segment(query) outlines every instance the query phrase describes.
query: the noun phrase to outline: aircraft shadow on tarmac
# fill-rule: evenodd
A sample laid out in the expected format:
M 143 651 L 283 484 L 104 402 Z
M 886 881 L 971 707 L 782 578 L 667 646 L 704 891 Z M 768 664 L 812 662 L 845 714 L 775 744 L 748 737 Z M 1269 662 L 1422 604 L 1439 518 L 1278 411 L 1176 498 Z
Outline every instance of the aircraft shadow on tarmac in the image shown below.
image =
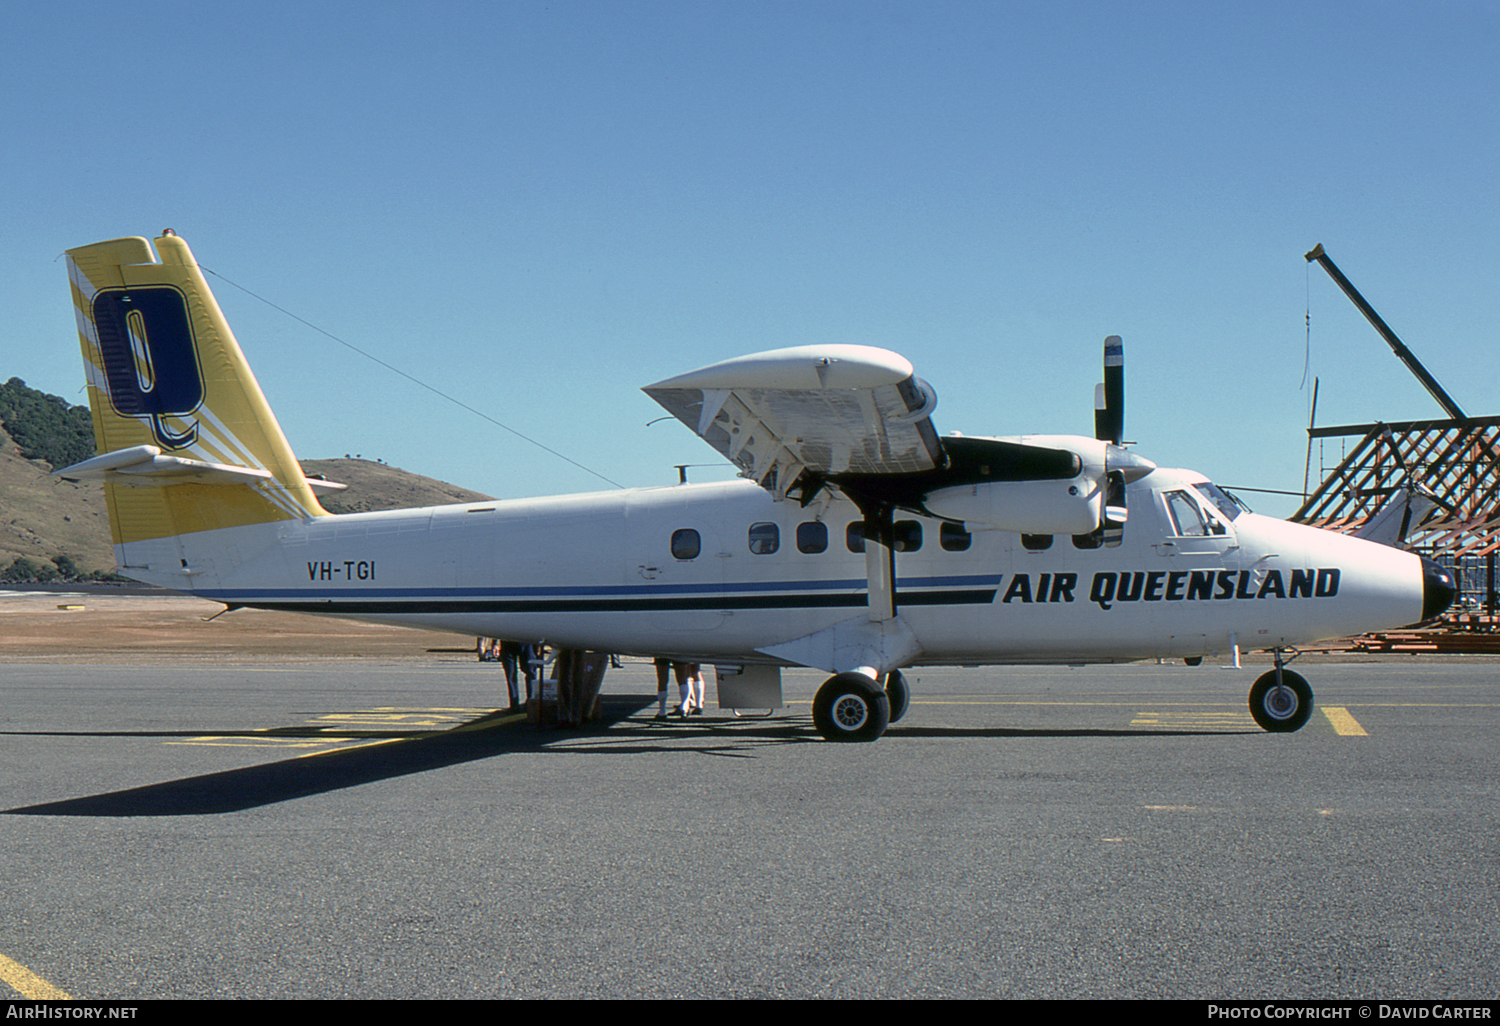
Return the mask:
M 631 718 L 656 700 L 612 695 L 600 720 L 583 730 L 537 730 L 515 722 L 485 730 L 488 721 L 507 719 L 498 712 L 446 731 L 364 731 L 340 733 L 338 738 L 357 737 L 384 741 L 122 790 L 4 810 L 3 815 L 123 817 L 210 815 L 234 812 L 511 753 L 536 753 L 563 748 L 569 755 L 661 751 L 692 751 L 702 755 L 750 759 L 767 744 L 806 743 L 825 744 L 802 718 L 663 721 Z M 892 727 L 883 744 L 903 738 L 934 737 L 957 739 L 1104 737 L 1164 737 L 1257 732 L 1258 731 L 1029 728 Z M 306 728 L 280 728 L 267 731 L 215 734 L 211 736 L 330 738 L 324 731 Z M 213 732 L 147 732 L 128 736 L 199 737 Z
M 4 810 L 0 814 L 109 817 L 208 815 L 228 813 L 511 753 L 545 751 L 549 744 L 578 732 L 528 730 L 518 722 L 515 729 L 485 729 L 489 722 L 510 720 L 505 713 L 490 713 L 460 727 L 441 731 L 342 731 L 335 736 L 314 728 L 287 728 L 250 732 L 146 732 L 129 736 L 194 737 L 204 736 L 273 738 L 304 737 L 327 739 L 360 738 L 384 741 L 111 792 Z M 642 708 L 641 702 L 607 702 L 602 720 L 589 728 L 604 728 Z

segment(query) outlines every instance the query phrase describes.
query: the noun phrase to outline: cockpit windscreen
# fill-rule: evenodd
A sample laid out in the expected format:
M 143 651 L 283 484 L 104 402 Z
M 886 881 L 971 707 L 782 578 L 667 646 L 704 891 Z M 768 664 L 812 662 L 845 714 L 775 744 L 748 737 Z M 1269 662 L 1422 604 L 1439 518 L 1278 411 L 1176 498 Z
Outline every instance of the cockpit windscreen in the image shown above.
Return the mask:
M 1213 484 L 1208 482 L 1199 482 L 1193 486 L 1209 500 L 1228 520 L 1233 521 L 1243 512 L 1250 512 L 1249 507 L 1237 497 Z

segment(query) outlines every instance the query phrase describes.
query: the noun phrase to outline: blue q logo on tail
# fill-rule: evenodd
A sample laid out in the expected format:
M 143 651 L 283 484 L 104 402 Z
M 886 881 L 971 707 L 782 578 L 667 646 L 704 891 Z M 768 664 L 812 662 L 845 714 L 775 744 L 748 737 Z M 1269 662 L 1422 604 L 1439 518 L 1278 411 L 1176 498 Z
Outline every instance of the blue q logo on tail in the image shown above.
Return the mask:
M 177 289 L 167 286 L 101 291 L 93 299 L 93 317 L 106 387 L 112 407 L 122 415 L 147 420 L 160 447 L 171 450 L 189 447 L 197 440 L 197 422 L 180 431 L 171 430 L 164 418 L 188 418 L 204 401 L 204 387 L 185 299 Z

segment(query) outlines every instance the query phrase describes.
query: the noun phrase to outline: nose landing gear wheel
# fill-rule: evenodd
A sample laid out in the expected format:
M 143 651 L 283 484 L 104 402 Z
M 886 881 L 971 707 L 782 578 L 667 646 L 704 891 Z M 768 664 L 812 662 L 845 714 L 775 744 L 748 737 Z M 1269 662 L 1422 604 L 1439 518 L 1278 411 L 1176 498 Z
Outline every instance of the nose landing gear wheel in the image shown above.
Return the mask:
M 1280 674 L 1281 680 L 1278 685 L 1277 671 L 1269 671 L 1256 680 L 1251 690 L 1249 698 L 1250 711 L 1257 724 L 1269 732 L 1292 732 L 1301 728 L 1307 721 L 1313 709 L 1313 695 L 1310 687 L 1304 678 L 1295 672 L 1283 669 Z
M 814 724 L 820 735 L 827 740 L 857 742 L 873 741 L 883 734 L 889 722 L 890 706 L 886 693 L 872 680 L 859 673 L 849 672 L 830 678 L 819 690 L 814 699 L 812 709 Z

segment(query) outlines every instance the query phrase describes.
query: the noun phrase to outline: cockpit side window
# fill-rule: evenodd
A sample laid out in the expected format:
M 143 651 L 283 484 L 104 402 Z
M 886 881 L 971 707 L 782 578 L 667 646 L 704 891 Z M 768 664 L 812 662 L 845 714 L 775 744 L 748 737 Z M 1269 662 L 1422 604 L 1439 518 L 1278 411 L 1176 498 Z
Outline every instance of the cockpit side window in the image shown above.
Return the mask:
M 1217 517 L 1200 504 L 1190 491 L 1172 491 L 1163 495 L 1176 535 L 1184 537 L 1220 536 L 1227 533 L 1227 529 Z
M 1175 534 L 1179 536 L 1202 536 L 1207 533 L 1201 515 L 1197 506 L 1186 493 L 1181 491 L 1167 493 L 1163 496 L 1170 516 Z

